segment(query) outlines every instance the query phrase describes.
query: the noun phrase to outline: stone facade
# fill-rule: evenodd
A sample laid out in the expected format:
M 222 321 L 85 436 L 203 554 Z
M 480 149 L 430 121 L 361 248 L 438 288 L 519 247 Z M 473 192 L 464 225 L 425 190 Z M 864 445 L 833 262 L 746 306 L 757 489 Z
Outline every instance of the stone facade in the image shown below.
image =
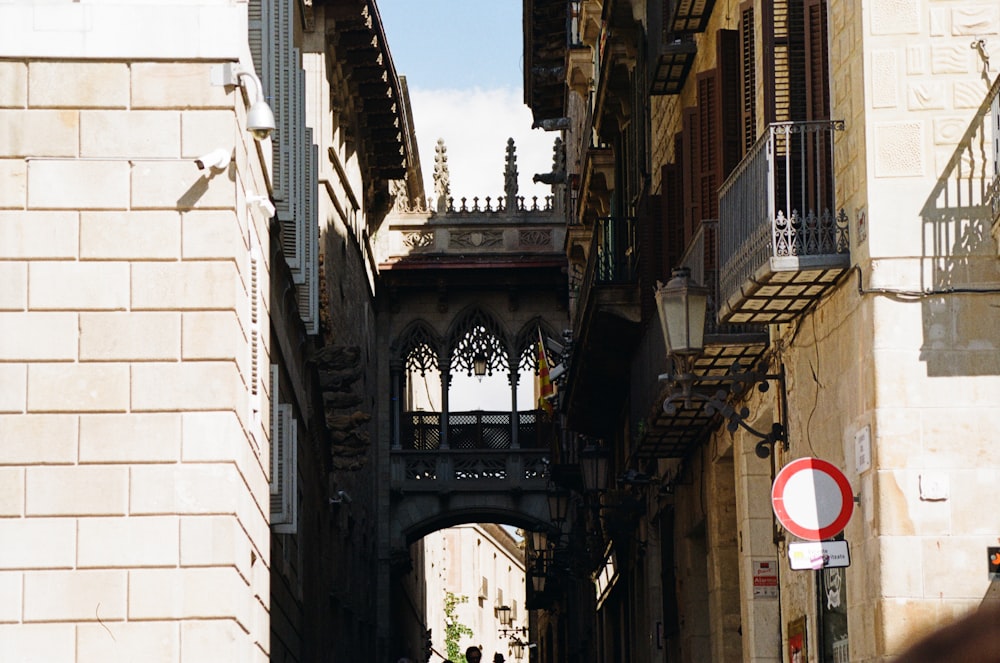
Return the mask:
M 755 454 L 760 437 L 719 427 L 676 458 L 649 458 L 648 439 L 657 417 L 636 417 L 647 401 L 658 412 L 663 392 L 643 389 L 633 372 L 629 400 L 643 403 L 608 429 L 577 431 L 604 438 L 619 472 L 635 467 L 658 478 L 659 492 L 646 490 L 646 522 L 634 532 L 650 546 L 632 557 L 617 590 L 638 612 L 618 615 L 606 604 L 593 623 L 609 642 L 595 660 L 616 660 L 625 647 L 637 661 L 788 661 L 791 627 L 804 616 L 808 660 L 885 661 L 899 654 L 914 638 L 998 596 L 982 562 L 999 526 L 995 515 L 975 505 L 995 502 L 1000 477 L 992 449 L 998 375 L 995 309 L 1000 294 L 996 234 L 996 119 L 997 67 L 990 55 L 1000 44 L 1000 11 L 991 3 L 952 4 L 930 0 L 867 4 L 828 0 L 824 8 L 829 56 L 829 118 L 845 125 L 832 133 L 834 197 L 849 223 L 850 263 L 835 287 L 790 321 L 768 326 L 770 367 L 784 369 L 783 387 L 742 397 L 750 426 L 766 432 L 775 420 L 786 424 L 788 445 L 776 444 L 770 461 Z M 571 174 L 581 174 L 579 227 L 570 230 L 570 260 L 594 260 L 578 247 L 588 246 L 598 227 L 587 228 L 587 214 L 599 216 L 618 200 L 619 214 L 643 217 L 643 187 L 629 188 L 624 161 L 614 164 L 618 187 L 612 194 L 587 181 L 588 155 L 610 145 L 635 148 L 622 117 L 642 121 L 636 105 L 648 103 L 648 191 L 653 206 L 676 195 L 670 175 L 665 166 L 706 155 L 679 139 L 703 102 L 701 84 L 719 64 L 721 30 L 739 32 L 747 15 L 759 49 L 749 61 L 757 75 L 755 137 L 765 131 L 764 102 L 774 91 L 761 84 L 771 55 L 760 48 L 769 6 L 812 7 L 817 4 L 756 2 L 716 4 L 695 34 L 675 34 L 672 48 L 692 42 L 691 72 L 666 96 L 649 96 L 646 87 L 655 63 L 614 40 L 637 29 L 651 42 L 657 39 L 649 2 L 581 3 L 581 44 L 567 51 L 568 70 L 591 48 L 590 90 L 574 78 L 584 67 L 567 74 L 568 100 L 562 107 L 581 142 L 567 139 Z M 774 473 L 791 460 L 809 456 L 826 459 L 844 471 L 856 496 L 855 511 L 844 533 L 853 561 L 840 573 L 790 570 L 787 546 L 797 539 L 776 524 L 769 499 Z M 653 207 L 648 217 L 666 233 L 683 221 L 670 209 Z M 580 362 L 606 362 L 613 353 L 597 347 L 577 347 Z M 645 645 L 650 624 L 666 624 L 660 648 Z M 770 564 L 777 594 L 755 582 L 763 564 Z M 819 633 L 835 608 L 846 615 L 846 626 Z M 629 634 L 637 645 L 621 645 L 609 631 L 608 620 Z M 661 577 L 663 595 L 649 595 L 639 578 Z M 634 544 L 611 535 L 609 543 L 630 552 Z M 639 372 L 643 345 L 629 357 Z M 672 550 L 656 559 L 648 554 L 658 545 Z M 722 113 L 738 115 L 744 108 L 736 102 Z M 536 29 L 546 18 L 535 1 Z M 609 72 L 626 72 L 613 82 L 601 80 Z M 651 245 L 639 242 L 641 264 Z M 662 281 L 673 266 L 664 255 Z M 695 196 L 685 190 L 685 210 Z
M 15 661 L 208 661 L 318 660 L 336 647 L 357 660 L 376 659 L 375 608 L 369 585 L 376 572 L 372 457 L 365 425 L 375 402 L 374 266 L 366 237 L 385 212 L 386 174 L 406 161 L 385 162 L 360 131 L 364 98 L 338 72 L 352 54 L 331 47 L 336 35 L 355 29 L 382 31 L 366 17 L 366 4 L 267 3 L 286 8 L 296 57 L 286 73 L 301 72 L 295 101 L 264 89 L 271 105 L 303 109 L 302 116 L 260 143 L 247 131 L 247 115 L 257 90 L 246 78 L 226 81 L 225 66 L 263 71 L 251 32 L 261 29 L 259 1 L 207 1 L 194 3 L 18 3 L 0 8 L 0 274 L 0 536 L 0 659 Z M 289 217 L 285 200 L 272 197 L 285 164 L 271 147 L 290 147 L 292 126 L 314 139 L 301 150 L 325 155 L 312 174 L 300 170 L 302 199 Z M 321 287 L 281 240 L 311 212 L 324 220 L 306 254 L 325 253 L 325 324 L 306 319 Z M 331 454 L 331 439 L 363 441 L 342 467 Z M 216 169 L 195 160 L 216 150 L 231 157 Z M 398 96 L 398 80 L 387 75 L 385 84 Z
M 151 61 L 119 44 L 125 33 L 105 35 L 110 45 L 87 62 L 74 59 L 85 53 L 31 53 L 39 35 L 29 30 L 4 40 L 4 138 L 0 143 L 3 166 L 2 261 L 7 280 L 2 314 L 3 470 L 4 609 L 0 658 L 12 660 L 266 660 L 268 653 L 269 566 L 267 420 L 253 409 L 254 393 L 267 387 L 255 382 L 250 349 L 251 243 L 267 244 L 267 219 L 245 205 L 246 196 L 266 189 L 265 168 L 244 125 L 242 100 L 232 90 L 209 85 L 211 67 L 240 51 L 210 54 L 175 30 L 168 35 L 179 40 L 165 62 Z M 225 172 L 200 172 L 193 159 L 220 146 L 236 156 Z M 4 25 L 18 30 L 25 13 L 44 9 L 13 6 L 0 10 Z M 177 23 L 196 20 L 203 8 L 177 7 L 167 13 Z M 238 13 L 222 10 L 220 36 L 239 31 Z M 63 36 L 68 42 L 86 35 L 64 14 Z

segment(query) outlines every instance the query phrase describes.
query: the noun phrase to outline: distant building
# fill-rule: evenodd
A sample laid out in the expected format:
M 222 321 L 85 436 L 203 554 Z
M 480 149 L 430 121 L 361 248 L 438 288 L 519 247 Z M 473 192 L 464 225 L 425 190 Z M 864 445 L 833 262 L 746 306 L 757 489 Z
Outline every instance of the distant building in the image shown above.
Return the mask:
M 499 652 L 509 659 L 508 644 L 512 633 L 502 634 L 497 608 L 503 606 L 510 608 L 511 624 L 508 630 L 528 626 L 528 612 L 525 608 L 525 571 L 523 546 L 506 528 L 493 524 L 457 525 L 428 535 L 417 546 L 422 546 L 426 599 L 426 615 L 428 627 L 432 629 L 432 640 L 435 651 L 445 655 L 445 617 L 444 606 L 446 591 L 469 600 L 456 606 L 455 614 L 458 621 L 471 629 L 473 634 L 459 641 L 461 652 L 471 645 L 481 646 L 485 661 L 491 661 L 494 653 Z M 433 655 L 429 661 L 444 660 Z

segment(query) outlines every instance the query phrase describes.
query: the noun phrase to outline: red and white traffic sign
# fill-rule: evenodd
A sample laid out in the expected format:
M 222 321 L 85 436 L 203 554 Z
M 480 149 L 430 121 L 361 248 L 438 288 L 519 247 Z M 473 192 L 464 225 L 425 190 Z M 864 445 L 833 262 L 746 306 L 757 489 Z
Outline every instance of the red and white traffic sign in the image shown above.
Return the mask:
M 780 523 L 792 534 L 802 539 L 813 541 L 819 541 L 833 537 L 843 531 L 853 512 L 853 494 L 849 481 L 842 471 L 829 462 L 815 458 L 808 457 L 795 460 L 784 466 L 778 473 L 772 486 L 771 497 L 774 511 Z

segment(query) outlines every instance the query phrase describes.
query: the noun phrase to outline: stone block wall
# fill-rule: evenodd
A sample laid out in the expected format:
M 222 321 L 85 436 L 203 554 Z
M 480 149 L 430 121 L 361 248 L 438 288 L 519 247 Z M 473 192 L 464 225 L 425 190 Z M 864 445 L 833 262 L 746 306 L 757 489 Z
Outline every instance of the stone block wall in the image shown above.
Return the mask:
M 171 62 L 12 58 L 0 61 L 0 278 L 0 553 L 0 661 L 144 661 L 267 660 L 269 637 L 268 427 L 266 401 L 267 333 L 263 334 L 255 368 L 251 352 L 251 243 L 267 246 L 267 221 L 245 198 L 267 192 L 259 149 L 244 130 L 245 100 L 236 89 L 210 85 L 211 62 L 176 60 Z M 233 162 L 223 171 L 199 171 L 193 159 L 218 147 L 234 152 Z M 259 326 L 267 332 L 267 277 L 259 279 Z M 23 7 L 0 13 L 15 25 Z

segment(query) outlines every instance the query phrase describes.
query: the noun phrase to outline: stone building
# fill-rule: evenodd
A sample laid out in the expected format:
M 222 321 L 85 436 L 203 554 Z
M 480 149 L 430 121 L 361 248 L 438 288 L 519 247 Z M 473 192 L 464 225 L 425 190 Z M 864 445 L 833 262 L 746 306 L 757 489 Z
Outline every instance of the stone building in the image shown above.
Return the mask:
M 0 11 L 0 345 L 0 660 L 11 661 L 376 660 L 379 648 L 372 583 L 378 561 L 371 417 L 376 409 L 375 274 L 370 238 L 390 207 L 389 181 L 404 178 L 415 153 L 402 83 L 395 73 L 374 1 L 212 0 L 180 3 L 151 0 L 136 2 L 3 3 Z M 276 129 L 267 135 L 267 103 Z
M 1000 468 L 992 443 L 997 419 L 998 355 L 997 158 L 1000 135 L 996 62 L 989 57 L 1000 45 L 1000 15 L 994 2 L 859 3 L 839 0 L 751 0 L 739 2 L 525 0 L 525 98 L 539 127 L 561 132 L 566 141 L 566 174 L 575 206 L 566 211 L 574 351 L 560 407 L 568 441 L 555 461 L 560 485 L 574 494 L 564 534 L 536 554 L 550 586 L 543 594 L 538 661 L 887 661 L 915 637 L 998 596 L 986 559 L 997 544 L 998 515 L 979 506 L 997 500 Z M 777 471 L 804 456 L 822 459 L 843 473 L 857 502 L 842 534 L 850 550 L 850 566 L 792 571 L 789 558 L 800 542 L 772 513 L 771 490 Z M 668 357 L 654 293 L 680 267 L 708 291 L 704 350 Z M 567 607 L 580 604 L 585 593 L 597 616 L 574 615 Z M 604 484 L 587 482 L 586 469 L 610 467 Z
M 458 600 L 452 612 L 454 620 L 472 631 L 459 639 L 457 643 L 461 653 L 471 644 L 480 647 L 486 661 L 492 661 L 495 653 L 501 653 L 507 660 L 514 658 L 509 644 L 515 637 L 526 641 L 528 620 L 529 613 L 525 608 L 525 575 L 523 551 L 518 540 L 506 529 L 494 523 L 460 525 L 427 535 L 416 545 L 420 550 L 411 554 L 418 563 L 428 626 L 431 632 L 432 654 L 428 660 L 437 663 L 447 658 L 445 625 L 450 616 L 445 611 L 446 592 L 451 592 Z M 507 608 L 510 623 L 505 624 L 501 618 L 503 611 L 497 608 Z

